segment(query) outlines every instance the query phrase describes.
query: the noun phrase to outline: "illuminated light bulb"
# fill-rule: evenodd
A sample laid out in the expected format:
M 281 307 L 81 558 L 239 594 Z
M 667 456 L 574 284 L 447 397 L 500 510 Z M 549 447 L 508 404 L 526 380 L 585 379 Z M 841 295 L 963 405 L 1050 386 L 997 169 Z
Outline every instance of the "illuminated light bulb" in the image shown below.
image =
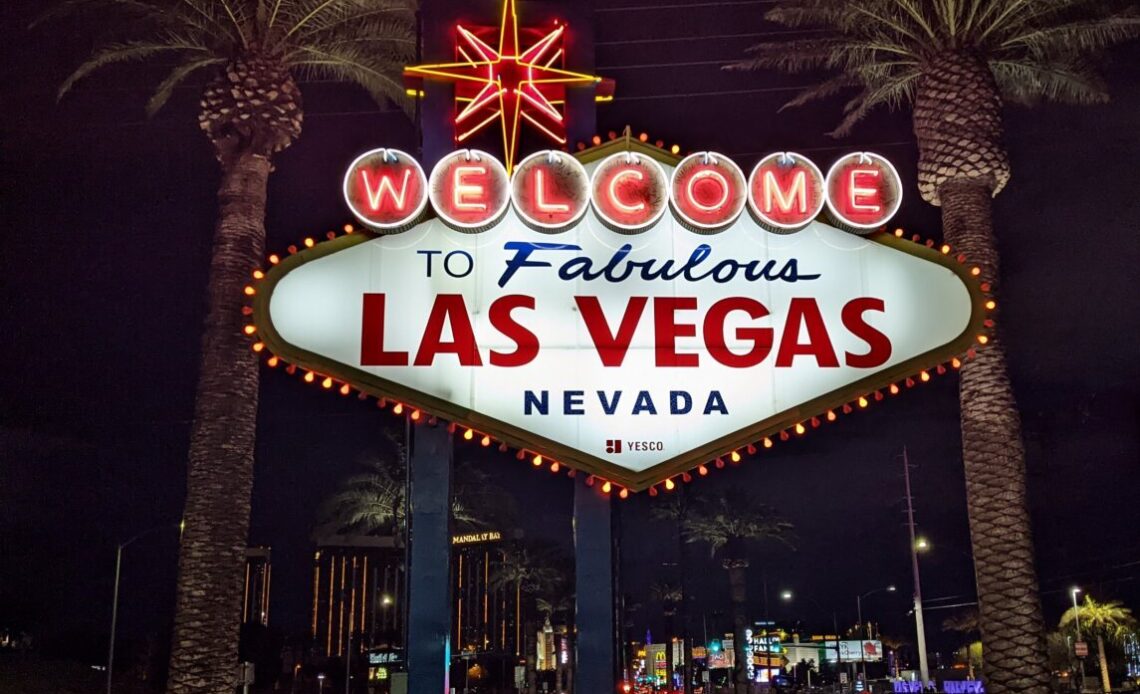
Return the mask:
M 536 454 L 533 459 L 532 462 L 535 467 L 543 465 L 543 458 L 540 454 Z
M 747 445 L 746 450 L 749 455 L 753 455 L 757 453 L 757 449 L 755 445 L 751 443 Z
M 246 295 L 249 296 L 253 296 L 255 293 L 255 289 L 251 286 L 246 286 L 243 290 Z
M 294 254 L 297 253 L 298 249 L 297 249 L 296 245 L 290 245 L 286 248 L 290 254 Z
M 986 335 L 978 335 L 977 338 L 978 343 L 983 345 L 988 343 L 989 339 Z
M 252 344 L 252 348 L 255 353 L 260 353 L 264 348 L 264 343 L 259 342 Z
M 791 438 L 790 437 L 786 430 L 779 433 L 779 437 L 781 441 L 787 441 Z
M 992 310 L 996 308 L 996 302 L 993 300 L 989 300 L 985 302 L 985 308 L 988 310 Z
M 670 152 L 675 155 L 680 153 L 680 146 L 675 144 L 670 147 Z
M 976 266 L 970 269 L 970 271 L 972 276 L 979 276 L 981 273 L 981 268 Z
M 806 432 L 806 428 L 804 427 L 802 423 L 797 423 L 795 426 L 795 431 L 797 435 L 802 435 Z
M 730 457 L 733 463 L 739 463 L 741 460 L 741 456 L 738 451 L 731 451 Z
M 644 132 L 641 132 L 638 137 L 639 141 L 643 143 L 648 141 L 648 134 Z
M 949 245 L 943 244 L 945 245 L 942 245 L 940 251 L 944 254 L 949 254 L 950 250 L 951 250 Z
M 594 135 L 592 139 L 592 143 L 596 146 L 601 144 L 601 139 L 600 135 Z
M 842 407 L 842 412 L 845 414 L 851 414 L 853 411 L 853 409 L 850 405 L 845 403 Z
M 346 382 L 339 390 L 340 394 L 343 396 L 347 396 L 351 393 L 351 388 Z
M 692 477 L 690 473 L 686 472 L 685 472 L 683 473 L 682 474 L 682 478 L 683 482 L 688 483 L 692 482 Z
M 354 232 L 354 226 L 351 224 L 346 224 L 343 226 L 343 230 L 346 234 L 350 234 Z
M 253 335 L 257 330 L 254 325 L 248 325 L 243 328 L 244 333 L 248 335 Z
M 764 448 L 769 449 L 767 448 L 772 448 L 774 444 L 771 438 L 765 437 L 763 440 L 763 444 Z
M 470 440 L 473 438 L 474 434 L 473 430 L 469 428 L 464 433 L 464 439 L 466 440 Z
M 333 385 L 333 380 L 329 377 L 325 377 L 322 382 L 322 387 L 326 389 L 330 389 Z
M 289 364 L 286 368 L 286 370 L 287 374 L 291 375 L 295 374 L 297 368 L 294 364 Z
M 891 395 L 897 395 L 900 391 L 900 390 L 896 384 L 892 383 L 889 388 L 889 391 Z
M 401 403 L 397 403 L 393 408 L 393 413 L 397 415 L 401 414 L 403 411 L 403 406 Z
M 276 254 L 272 254 L 268 257 L 268 261 L 272 264 L 277 265 L 280 261 L 280 257 Z
M 984 282 L 980 284 L 980 286 L 981 291 L 988 292 L 991 290 L 991 286 L 989 282 Z
M 279 361 L 278 357 L 274 355 L 268 359 L 267 364 L 269 367 L 274 368 L 278 365 Z
M 674 490 L 676 485 L 671 478 L 665 480 L 664 484 L 666 491 L 670 491 Z
M 836 422 L 837 416 L 833 410 L 829 410 L 826 415 L 826 419 L 830 422 Z
M 489 436 L 485 435 L 481 440 L 481 446 L 486 447 L 488 447 L 491 443 L 491 439 Z
M 602 492 L 605 494 L 609 494 L 612 489 L 612 484 L 607 480 L 602 486 Z
M 304 244 L 307 248 L 312 248 L 315 244 L 315 240 L 310 237 L 306 237 L 303 242 Z
M 869 404 L 868 400 L 863 395 L 858 400 L 858 404 L 860 408 L 866 408 Z
M 984 327 L 989 328 L 993 328 L 995 324 L 993 320 L 991 319 L 985 319 L 983 322 Z
M 252 275 L 255 279 L 259 280 L 264 278 L 264 272 L 259 269 L 253 271 Z
M 895 236 L 901 238 L 904 234 L 904 230 L 901 228 L 895 228 L 897 229 L 893 232 Z
M 926 371 L 922 371 L 919 375 L 921 381 L 924 382 L 928 382 L 931 378 L 928 372 Z
M 881 391 L 876 390 L 874 393 L 874 399 L 877 401 L 881 401 L 885 398 Z
M 812 416 L 811 421 L 811 426 L 814 428 L 818 428 L 821 424 L 820 418 Z
M 915 386 L 915 382 L 912 378 L 908 377 L 905 379 L 905 383 L 906 387 L 910 388 Z
M 558 462 L 553 462 L 550 467 L 550 469 L 551 473 L 555 473 L 559 472 L 560 468 L 560 466 Z
M 417 421 L 419 420 L 421 416 L 421 412 L 417 409 L 418 410 L 413 410 L 413 411 L 410 416 L 413 421 Z
M 309 371 L 305 373 L 303 380 L 308 383 L 312 383 L 315 379 L 315 375 L 313 372 Z
M 622 488 L 619 493 L 619 498 L 624 499 L 628 498 L 629 493 L 627 488 Z
M 709 471 L 707 467 L 703 464 L 698 467 L 698 474 L 701 476 L 707 476 Z
M 241 310 L 242 315 L 248 316 L 252 315 L 253 311 L 252 307 L 248 306 L 243 306 Z

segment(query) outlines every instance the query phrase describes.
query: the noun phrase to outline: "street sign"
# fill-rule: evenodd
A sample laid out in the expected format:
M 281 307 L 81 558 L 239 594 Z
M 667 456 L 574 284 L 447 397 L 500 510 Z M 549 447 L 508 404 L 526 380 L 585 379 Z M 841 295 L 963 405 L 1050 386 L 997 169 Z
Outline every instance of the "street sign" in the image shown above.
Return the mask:
M 1087 642 L 1082 641 L 1078 641 L 1074 643 L 1074 652 L 1077 657 L 1087 657 L 1089 652 Z

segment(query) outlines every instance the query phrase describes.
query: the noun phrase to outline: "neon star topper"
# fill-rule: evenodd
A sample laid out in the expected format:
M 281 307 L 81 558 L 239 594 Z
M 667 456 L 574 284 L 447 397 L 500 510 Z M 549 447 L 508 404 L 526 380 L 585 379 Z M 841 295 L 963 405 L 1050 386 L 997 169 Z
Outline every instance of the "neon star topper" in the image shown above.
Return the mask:
M 614 85 L 612 80 L 554 67 L 565 54 L 562 44 L 566 25 L 556 21 L 556 27 L 525 49 L 521 48 L 515 0 L 504 0 L 502 19 L 498 31 L 498 48 L 493 48 L 473 31 L 457 25 L 456 54 L 463 59 L 452 63 L 430 64 L 405 67 L 404 76 L 409 95 L 422 96 L 423 80 L 454 82 L 457 113 L 455 117 L 455 141 L 458 145 L 498 121 L 501 125 L 506 169 L 510 174 L 516 160 L 520 124 L 523 119 L 560 145 L 567 143 L 564 107 L 567 87 L 594 87 L 596 100 L 611 100 Z

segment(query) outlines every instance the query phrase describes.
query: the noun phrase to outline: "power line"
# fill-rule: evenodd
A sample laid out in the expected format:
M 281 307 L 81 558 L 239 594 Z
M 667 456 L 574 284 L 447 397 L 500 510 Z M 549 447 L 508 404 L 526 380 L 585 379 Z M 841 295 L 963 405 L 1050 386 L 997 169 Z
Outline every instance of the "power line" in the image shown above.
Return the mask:
M 828 30 L 818 29 L 809 30 L 799 29 L 793 30 L 722 34 L 699 36 L 690 36 L 620 40 L 595 42 L 595 47 L 618 46 L 680 42 L 693 42 L 709 40 L 716 40 L 742 38 L 752 38 L 772 36 L 781 36 L 810 33 L 824 33 Z

